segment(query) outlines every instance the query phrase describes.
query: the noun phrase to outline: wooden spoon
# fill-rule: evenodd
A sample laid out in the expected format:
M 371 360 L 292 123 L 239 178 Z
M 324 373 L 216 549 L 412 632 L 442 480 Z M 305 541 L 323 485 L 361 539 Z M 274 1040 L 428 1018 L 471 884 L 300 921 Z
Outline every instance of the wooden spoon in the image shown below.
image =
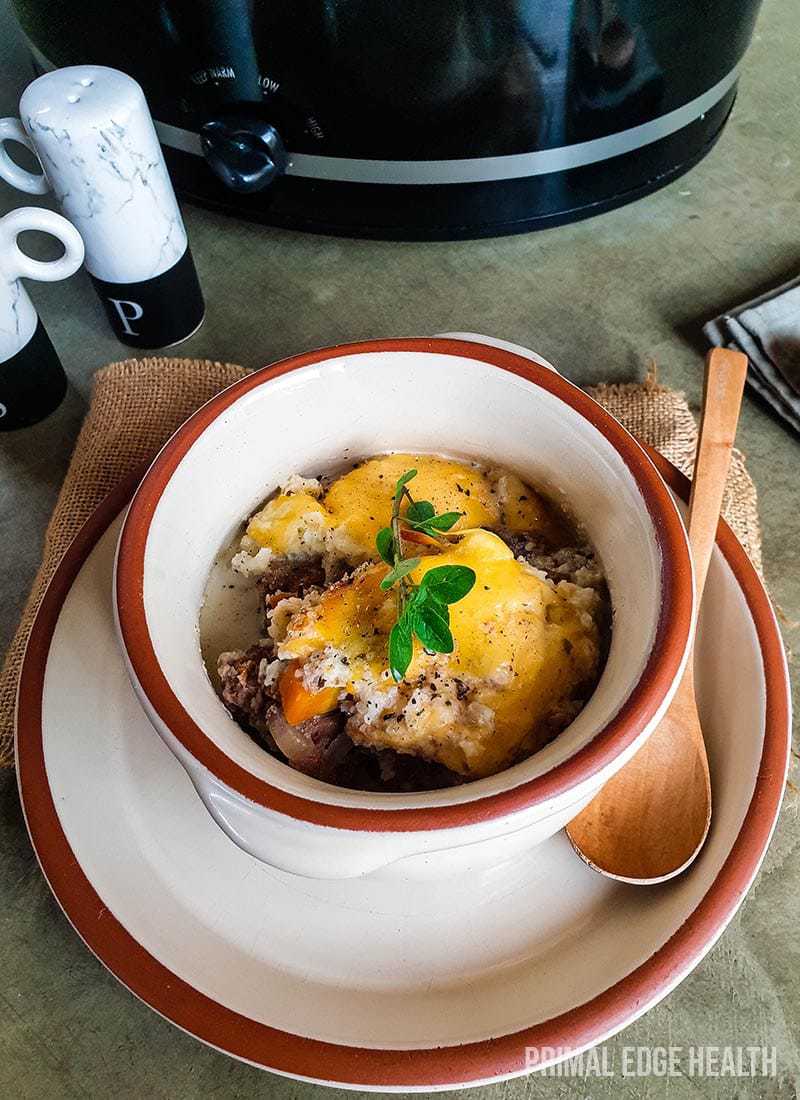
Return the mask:
M 668 710 L 642 748 L 630 760 L 566 828 L 574 849 L 592 868 L 610 877 L 637 884 L 662 882 L 680 873 L 692 863 L 706 839 L 711 819 L 711 792 L 708 764 L 694 690 L 692 653 Z M 688 535 L 695 576 L 698 609 L 716 536 L 722 500 L 739 414 L 748 360 L 743 353 L 717 348 L 707 356 L 702 410 L 688 518 Z

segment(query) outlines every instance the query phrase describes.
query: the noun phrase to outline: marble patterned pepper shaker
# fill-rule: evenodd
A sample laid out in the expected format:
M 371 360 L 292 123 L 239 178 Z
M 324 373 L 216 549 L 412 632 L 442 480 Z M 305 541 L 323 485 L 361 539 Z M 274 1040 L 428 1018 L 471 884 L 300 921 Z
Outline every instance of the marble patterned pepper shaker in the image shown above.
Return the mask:
M 41 76 L 27 87 L 20 101 L 21 124 L 66 217 L 79 229 L 86 247 L 86 266 L 119 340 L 141 349 L 170 346 L 190 336 L 203 321 L 204 303 L 182 219 L 142 88 L 130 76 L 103 66 L 83 65 L 59 69 Z M 26 172 L 31 190 L 42 188 L 40 176 Z M 20 187 L 20 169 L 10 181 Z
M 70 276 L 80 267 L 84 257 L 84 247 L 79 233 L 65 218 L 51 211 L 35 208 L 21 208 L 0 218 L 0 431 L 8 431 L 29 426 L 49 415 L 60 403 L 66 391 L 67 380 L 59 359 L 38 316 L 37 312 L 20 279 L 24 277 L 44 281 L 56 281 Z M 57 260 L 46 262 L 32 259 L 20 250 L 16 239 L 21 232 L 34 229 L 56 236 L 64 248 L 64 254 Z

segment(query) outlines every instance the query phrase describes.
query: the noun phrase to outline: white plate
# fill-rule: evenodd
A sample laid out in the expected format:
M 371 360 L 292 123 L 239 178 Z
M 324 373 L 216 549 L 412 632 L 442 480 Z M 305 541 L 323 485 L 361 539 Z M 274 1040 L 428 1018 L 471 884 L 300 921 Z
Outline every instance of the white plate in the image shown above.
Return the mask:
M 531 1068 L 528 1048 L 577 1052 L 615 1033 L 670 991 L 707 952 L 739 906 L 763 857 L 779 808 L 788 757 L 788 682 L 779 634 L 765 592 L 736 539 L 724 528 L 708 580 L 697 650 L 697 682 L 712 771 L 714 815 L 710 840 L 691 871 L 666 886 L 643 888 L 613 883 L 593 873 L 574 855 L 563 834 L 503 864 L 441 878 L 435 863 L 417 858 L 358 880 L 318 882 L 274 871 L 241 851 L 214 825 L 179 764 L 150 727 L 130 687 L 115 639 L 109 589 L 124 489 L 98 511 L 71 548 L 42 605 L 25 660 L 18 716 L 18 760 L 21 796 L 36 855 L 60 904 L 89 947 L 125 985 L 168 1019 L 209 1044 L 259 1066 L 306 1079 L 381 1090 L 455 1087 L 514 1076 Z M 684 492 L 680 476 L 661 460 L 662 473 Z

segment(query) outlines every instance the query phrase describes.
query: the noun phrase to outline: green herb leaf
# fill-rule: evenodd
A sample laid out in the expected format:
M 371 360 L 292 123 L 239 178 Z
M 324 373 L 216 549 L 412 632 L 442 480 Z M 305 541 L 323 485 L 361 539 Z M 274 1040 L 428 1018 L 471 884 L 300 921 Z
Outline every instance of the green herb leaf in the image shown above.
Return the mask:
M 404 614 L 393 626 L 389 636 L 388 654 L 390 669 L 393 679 L 398 682 L 402 680 L 411 662 L 413 655 L 413 641 L 411 628 L 408 616 Z
M 429 501 L 414 501 L 410 503 L 404 518 L 411 524 L 416 524 L 433 518 L 436 515 L 434 506 Z
M 393 552 L 394 544 L 394 537 L 391 527 L 385 527 L 379 531 L 376 537 L 376 546 L 379 554 L 383 561 L 392 566 L 394 565 L 394 556 Z
M 429 650 L 441 653 L 451 653 L 454 648 L 454 641 L 449 625 L 449 616 L 446 605 L 423 601 L 418 602 L 413 610 L 411 620 L 414 632 L 424 647 Z
M 417 475 L 417 469 L 412 469 L 405 472 L 398 480 L 396 484 L 395 495 L 395 500 L 398 501 L 402 496 L 405 485 Z
M 431 517 L 419 524 L 415 525 L 416 529 L 421 529 L 430 534 L 434 534 L 439 531 L 449 531 L 464 513 L 460 512 L 450 512 L 440 515 Z
M 452 604 L 462 599 L 471 590 L 475 583 L 476 577 L 475 571 L 469 567 L 457 565 L 449 565 L 432 568 L 425 573 L 421 581 L 420 590 L 438 602 L 444 604 Z
M 417 568 L 421 559 L 418 557 L 410 559 L 404 559 L 398 562 L 397 564 L 380 583 L 380 588 L 384 590 L 388 590 L 399 580 Z
M 388 654 L 391 674 L 395 681 L 402 680 L 412 660 L 415 634 L 424 647 L 432 652 L 451 653 L 455 646 L 450 626 L 448 605 L 462 599 L 474 585 L 476 577 L 472 569 L 462 566 L 440 566 L 426 571 L 419 586 L 410 581 L 400 584 L 397 594 L 399 616 L 389 635 Z M 401 521 L 413 530 L 421 531 L 433 537 L 444 531 L 449 531 L 464 513 L 454 511 L 437 516 L 431 501 L 414 501 L 405 485 L 417 475 L 416 468 L 405 472 L 397 481 L 393 501 L 391 527 L 381 528 L 376 537 L 376 547 L 383 561 L 392 567 L 380 584 L 381 589 L 388 590 L 416 569 L 422 561 L 419 557 L 404 560 Z M 404 495 L 409 501 L 406 514 L 401 517 L 400 508 Z

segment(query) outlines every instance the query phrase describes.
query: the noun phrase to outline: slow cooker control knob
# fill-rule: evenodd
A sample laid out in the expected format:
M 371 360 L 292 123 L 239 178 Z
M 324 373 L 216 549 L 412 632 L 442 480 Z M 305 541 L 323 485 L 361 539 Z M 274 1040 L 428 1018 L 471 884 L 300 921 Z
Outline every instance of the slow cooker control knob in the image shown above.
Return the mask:
M 221 181 L 232 190 L 242 193 L 255 192 L 263 189 L 287 170 L 289 158 L 281 137 L 273 126 L 258 118 L 239 116 L 227 116 L 208 120 L 202 125 L 200 133 L 203 152 L 208 164 Z

